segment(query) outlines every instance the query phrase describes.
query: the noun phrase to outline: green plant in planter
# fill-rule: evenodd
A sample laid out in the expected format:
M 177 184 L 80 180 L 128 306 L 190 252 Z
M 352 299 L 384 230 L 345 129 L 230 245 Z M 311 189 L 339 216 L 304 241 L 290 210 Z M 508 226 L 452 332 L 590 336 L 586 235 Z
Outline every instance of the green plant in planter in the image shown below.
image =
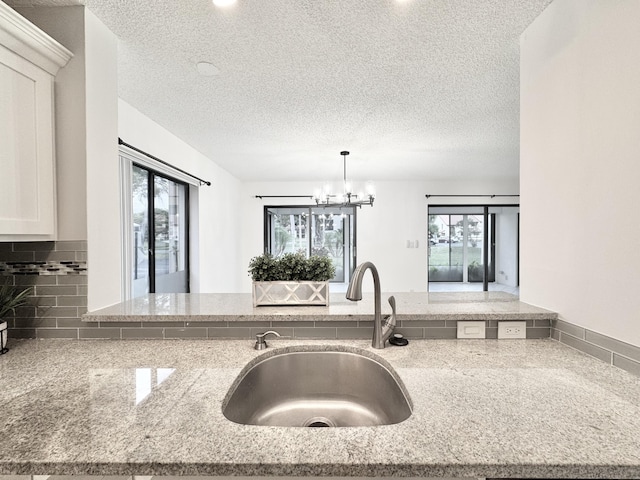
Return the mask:
M 478 261 L 474 260 L 468 266 L 468 280 L 471 282 L 479 282 L 483 281 L 484 275 L 483 265 L 478 263 Z
M 13 312 L 15 315 L 15 310 L 19 307 L 26 305 L 28 301 L 28 297 L 32 294 L 32 288 L 30 287 L 25 289 L 13 286 L 5 282 L 0 287 L 0 323 L 9 312 Z
M 298 281 L 307 280 L 307 258 L 301 253 L 287 253 L 276 259 L 277 269 L 277 275 L 276 273 L 277 280 L 284 281 Z
M 329 257 L 323 256 L 312 256 L 307 259 L 307 276 L 310 281 L 327 281 L 334 277 L 335 273 L 335 267 Z
M 277 274 L 277 267 L 275 258 L 271 254 L 265 253 L 265 254 L 258 256 L 252 258 L 249 263 L 249 274 L 254 281 L 274 281 Z
M 330 280 L 335 275 L 335 268 L 330 259 L 331 258 L 313 255 L 307 259 L 303 253 L 289 253 L 275 259 L 270 253 L 266 253 L 259 256 L 254 257 L 250 260 L 248 273 L 254 281 L 314 281 L 321 282 Z

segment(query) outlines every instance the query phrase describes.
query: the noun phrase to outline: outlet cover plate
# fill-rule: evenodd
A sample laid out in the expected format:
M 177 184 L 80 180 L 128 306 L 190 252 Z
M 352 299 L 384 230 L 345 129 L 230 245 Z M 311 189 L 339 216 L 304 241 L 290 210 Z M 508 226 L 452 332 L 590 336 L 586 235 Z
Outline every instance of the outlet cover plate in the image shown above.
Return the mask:
M 485 339 L 486 337 L 485 325 L 485 321 L 457 321 L 457 338 L 460 339 Z
M 498 339 L 526 339 L 526 321 L 498 321 Z

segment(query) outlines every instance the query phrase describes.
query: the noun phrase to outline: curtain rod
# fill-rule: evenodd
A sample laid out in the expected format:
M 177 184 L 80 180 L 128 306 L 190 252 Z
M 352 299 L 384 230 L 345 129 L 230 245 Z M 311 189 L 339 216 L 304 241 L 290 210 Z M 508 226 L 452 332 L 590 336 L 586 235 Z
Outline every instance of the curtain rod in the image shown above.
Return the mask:
M 425 196 L 426 198 L 437 197 L 487 197 L 491 198 L 502 197 L 518 197 L 521 195 L 487 195 L 489 194 L 481 195 L 436 195 L 426 194 Z
M 314 198 L 314 196 L 310 195 L 255 195 L 255 198 L 263 199 L 264 198 Z
M 211 186 L 211 182 L 204 180 L 181 169 L 148 153 L 129 144 L 125 142 L 120 138 L 118 138 L 118 144 L 129 148 L 158 162 L 173 169 L 186 175 L 199 181 L 201 186 L 204 185 Z

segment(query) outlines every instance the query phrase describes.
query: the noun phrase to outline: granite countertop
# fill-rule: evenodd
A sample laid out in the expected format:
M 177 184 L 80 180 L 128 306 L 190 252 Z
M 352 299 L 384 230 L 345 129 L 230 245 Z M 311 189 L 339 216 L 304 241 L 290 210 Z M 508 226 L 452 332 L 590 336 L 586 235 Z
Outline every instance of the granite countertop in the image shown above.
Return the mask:
M 182 475 L 491 477 L 514 478 L 640 478 L 640 379 L 551 340 L 413 340 L 409 346 L 373 350 L 367 341 L 311 341 L 275 339 L 267 351 L 257 352 L 247 340 L 107 341 L 10 340 L 10 352 L 0 357 L 1 446 L 0 474 Z M 337 349 L 362 349 L 387 361 L 402 379 L 414 405 L 412 416 L 401 424 L 376 427 L 332 428 L 259 427 L 235 424 L 223 417 L 221 403 L 243 367 L 261 355 L 302 345 L 333 345 Z
M 293 307 L 253 307 L 252 296 L 248 293 L 210 293 L 192 294 L 151 294 L 88 313 L 83 316 L 84 321 L 120 322 L 141 321 L 188 321 L 192 323 L 202 321 L 271 321 L 304 320 L 308 321 L 371 320 L 374 310 L 373 294 L 364 294 L 363 300 L 356 302 L 347 300 L 344 293 L 331 293 L 328 307 L 309 306 Z M 550 320 L 558 318 L 556 313 L 518 301 L 516 296 L 502 292 L 467 292 L 447 293 L 404 292 L 400 293 L 382 293 L 382 310 L 385 314 L 391 311 L 386 299 L 393 294 L 396 299 L 398 320 Z

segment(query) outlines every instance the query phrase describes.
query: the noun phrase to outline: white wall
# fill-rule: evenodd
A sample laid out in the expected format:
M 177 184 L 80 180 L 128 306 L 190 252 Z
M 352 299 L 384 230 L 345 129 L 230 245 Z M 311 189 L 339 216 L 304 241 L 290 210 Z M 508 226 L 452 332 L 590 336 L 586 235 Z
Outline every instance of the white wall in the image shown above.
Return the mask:
M 200 292 L 215 292 L 222 293 L 239 291 L 241 287 L 241 277 L 244 270 L 240 262 L 240 228 L 242 217 L 239 213 L 240 195 L 240 182 L 226 171 L 219 167 L 210 159 L 200 153 L 124 101 L 119 100 L 119 110 L 118 133 L 121 139 L 126 142 L 196 176 L 212 182 L 212 186 L 202 186 L 191 190 L 193 208 L 191 213 L 197 221 L 192 221 L 198 228 L 190 230 L 192 234 L 191 267 L 191 291 L 195 293 Z
M 635 0 L 555 0 L 521 36 L 521 301 L 558 311 L 562 319 L 640 347 L 640 223 L 637 218 L 640 201 L 640 34 L 640 2 Z
M 88 265 L 88 309 L 92 310 L 121 301 L 122 281 L 122 260 L 120 214 L 119 169 L 117 142 L 118 101 L 117 92 L 117 37 L 89 11 L 85 9 L 86 140 Z
M 472 198 L 448 198 L 434 197 L 427 199 L 425 195 L 518 194 L 518 180 L 503 180 L 465 182 L 445 181 L 420 182 L 416 181 L 386 182 L 375 182 L 376 199 L 373 207 L 363 207 L 357 211 L 357 262 L 372 261 L 379 271 L 383 291 L 391 292 L 427 291 L 427 209 L 429 204 L 463 204 L 486 203 L 504 203 L 504 199 Z M 264 205 L 309 204 L 313 200 L 297 199 L 256 199 L 255 195 L 312 195 L 319 182 L 244 183 L 242 192 L 243 224 L 241 266 L 244 272 L 242 291 L 250 291 L 251 280 L 246 273 L 246 267 L 251 257 L 263 252 L 263 209 Z M 418 241 L 419 248 L 407 248 L 407 240 Z M 373 283 L 369 282 L 362 289 L 371 291 Z
M 517 286 L 518 274 L 518 214 L 516 209 L 512 208 L 505 208 L 501 213 L 496 212 L 496 253 L 495 278 L 497 283 L 514 287 Z

